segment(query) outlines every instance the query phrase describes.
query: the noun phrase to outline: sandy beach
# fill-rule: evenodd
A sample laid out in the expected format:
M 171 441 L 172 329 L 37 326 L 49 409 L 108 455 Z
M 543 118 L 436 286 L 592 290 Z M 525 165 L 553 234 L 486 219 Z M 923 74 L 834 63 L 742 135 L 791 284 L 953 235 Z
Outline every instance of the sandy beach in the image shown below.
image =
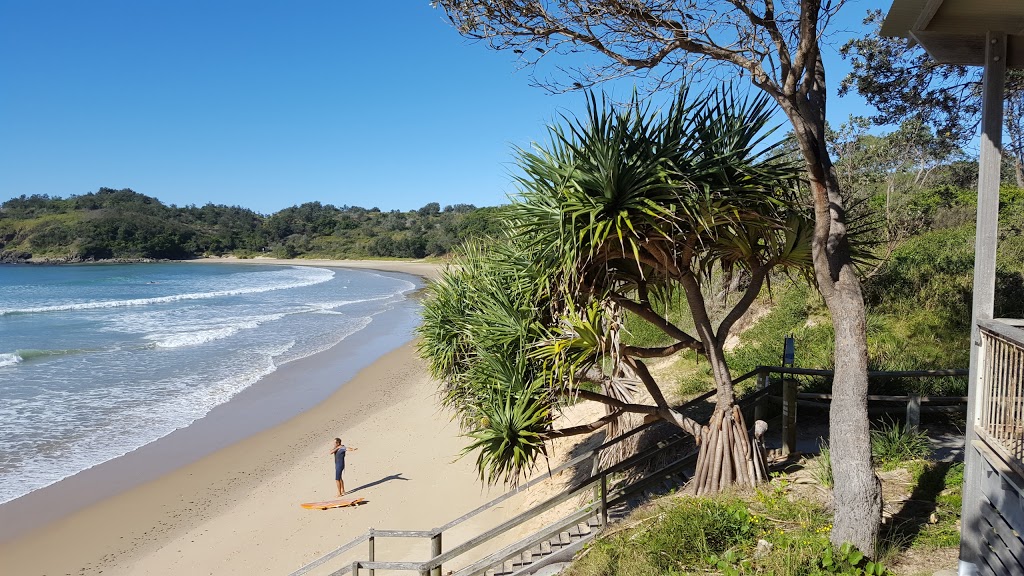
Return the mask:
M 337 260 L 315 259 L 281 259 L 262 257 L 243 259 L 227 256 L 229 257 L 211 258 L 192 260 L 187 262 L 196 264 L 223 263 L 234 263 L 253 264 L 334 267 L 377 270 L 410 274 L 429 279 L 436 279 L 440 271 L 440 266 L 434 262 L 420 261 L 388 260 Z
M 471 458 L 457 459 L 466 441 L 435 400 L 436 387 L 410 341 L 381 356 L 349 379 L 342 364 L 352 361 L 339 347 L 284 366 L 271 376 L 293 382 L 338 378 L 336 391 L 319 404 L 284 422 L 221 447 L 213 453 L 130 487 L 120 488 L 116 460 L 0 507 L 0 573 L 13 575 L 152 574 L 286 574 L 370 529 L 426 530 L 441 525 L 501 493 L 482 489 Z M 322 511 L 301 509 L 298 503 L 335 498 L 331 449 L 335 436 L 359 450 L 349 454 L 345 477 L 348 492 L 369 502 L 361 507 Z M 238 262 L 360 267 L 431 276 L 437 271 L 433 264 L 397 262 L 278 261 L 258 259 Z M 425 541 L 409 539 L 378 545 L 378 557 L 385 553 L 392 559 L 426 560 L 429 550 Z M 159 459 L 158 441 L 125 457 L 135 470 Z M 193 425 L 193 436 L 230 437 L 231 417 L 218 428 Z M 165 452 L 185 449 L 182 439 L 163 442 Z M 98 486 L 112 483 L 114 494 L 105 496 Z M 510 511 L 498 506 L 490 516 L 508 515 Z M 98 501 L 81 506 L 91 496 Z

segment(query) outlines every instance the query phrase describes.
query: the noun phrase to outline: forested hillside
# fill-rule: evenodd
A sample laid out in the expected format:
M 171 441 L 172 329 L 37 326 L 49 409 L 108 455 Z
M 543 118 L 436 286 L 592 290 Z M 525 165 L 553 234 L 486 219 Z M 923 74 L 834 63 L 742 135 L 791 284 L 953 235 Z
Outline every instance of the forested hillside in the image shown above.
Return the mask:
M 967 367 L 974 258 L 977 162 L 954 148 L 945 146 L 919 124 L 908 123 L 888 135 L 868 134 L 869 123 L 854 118 L 830 134 L 837 172 L 850 201 L 857 233 L 853 237 L 867 255 L 861 265 L 868 319 L 869 368 L 877 370 L 907 370 Z M 832 368 L 834 360 L 832 322 L 818 292 L 802 278 L 777 275 L 762 295 L 752 325 L 740 335 L 727 355 L 733 375 L 743 374 L 759 365 L 779 365 L 784 337 L 795 337 L 797 366 L 812 368 Z M 1015 173 L 1008 158 L 1001 187 L 995 310 L 996 317 L 1024 317 L 1024 189 L 1016 186 Z M 689 352 L 668 371 L 683 397 L 708 389 L 710 379 L 709 367 Z M 911 390 L 942 395 L 966 394 L 966 378 L 939 379 L 874 382 L 878 393 L 898 393 Z M 634 344 L 657 347 L 668 342 L 661 333 L 641 330 L 627 322 Z M 679 327 L 690 328 L 691 322 L 683 312 L 683 300 L 668 304 L 668 315 Z M 720 284 L 713 289 L 720 299 L 735 298 Z M 730 288 L 742 287 L 745 281 L 743 274 L 732 279 Z M 710 312 L 721 316 L 723 308 L 713 301 Z M 821 390 L 828 391 L 828 382 L 819 382 Z
M 266 217 L 243 207 L 210 204 L 184 207 L 168 206 L 154 198 L 126 189 L 102 188 L 94 193 L 63 198 L 42 195 L 22 196 L 0 203 L 0 261 L 21 261 L 30 257 L 72 261 L 110 259 L 158 258 L 179 259 L 230 253 L 242 257 L 259 254 L 287 258 L 305 256 L 340 258 L 417 258 L 443 255 L 469 237 L 495 234 L 493 213 L 499 208 L 479 208 L 466 204 L 442 207 L 437 203 L 429 203 L 417 210 L 383 212 L 376 208 L 340 207 L 313 202 L 291 207 Z

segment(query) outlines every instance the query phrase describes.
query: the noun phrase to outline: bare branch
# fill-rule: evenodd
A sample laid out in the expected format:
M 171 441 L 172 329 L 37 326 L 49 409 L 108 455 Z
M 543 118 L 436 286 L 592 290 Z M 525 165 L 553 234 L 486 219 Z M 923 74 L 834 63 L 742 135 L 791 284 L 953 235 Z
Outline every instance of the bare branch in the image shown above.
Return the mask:
M 770 268 L 766 265 L 757 266 L 752 268 L 751 280 L 743 295 L 725 318 L 719 325 L 716 337 L 719 341 L 723 341 L 729 334 L 734 324 L 745 314 L 760 292 Z
M 613 407 L 620 411 L 625 412 L 644 414 L 658 414 L 658 407 L 649 405 L 629 403 L 604 394 L 583 389 L 577 389 L 571 392 L 580 398 L 597 402 Z
M 650 323 L 669 336 L 680 342 L 685 342 L 690 348 L 699 352 L 703 352 L 703 344 L 698 340 L 673 324 L 666 318 L 660 315 L 648 305 L 643 305 L 616 293 L 612 293 L 611 296 L 615 302 L 628 311 L 633 313 Z
M 662 358 L 671 356 L 679 351 L 688 349 L 697 350 L 701 347 L 698 342 L 691 340 L 686 341 L 679 341 L 667 346 L 661 347 L 641 347 L 627 346 L 623 348 L 622 355 L 644 358 Z
M 548 431 L 541 434 L 541 437 L 546 440 L 577 435 L 586 434 L 600 429 L 606 426 L 626 412 L 623 410 L 616 410 L 593 422 L 586 424 L 560 429 Z

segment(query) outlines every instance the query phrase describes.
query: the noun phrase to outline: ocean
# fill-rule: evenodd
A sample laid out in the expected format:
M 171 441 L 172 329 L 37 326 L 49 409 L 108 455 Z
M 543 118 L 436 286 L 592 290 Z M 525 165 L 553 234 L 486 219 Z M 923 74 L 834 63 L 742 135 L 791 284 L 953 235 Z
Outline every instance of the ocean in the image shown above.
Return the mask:
M 193 422 L 286 363 L 321 352 L 366 329 L 377 315 L 408 302 L 409 293 L 417 288 L 414 277 L 360 270 L 237 264 L 150 263 L 59 266 L 0 266 L 0 504 L 143 446 Z

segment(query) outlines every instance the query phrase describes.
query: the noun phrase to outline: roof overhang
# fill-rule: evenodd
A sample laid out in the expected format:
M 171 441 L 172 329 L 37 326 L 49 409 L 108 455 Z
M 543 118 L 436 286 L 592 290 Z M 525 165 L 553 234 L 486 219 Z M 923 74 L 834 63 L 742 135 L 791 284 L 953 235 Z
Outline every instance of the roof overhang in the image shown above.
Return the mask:
M 987 32 L 1001 32 L 1007 34 L 1007 66 L 1011 68 L 1024 68 L 1024 0 L 894 0 L 882 25 L 881 36 L 908 38 L 920 44 L 933 59 L 939 63 L 980 66 L 984 64 L 985 44 Z

